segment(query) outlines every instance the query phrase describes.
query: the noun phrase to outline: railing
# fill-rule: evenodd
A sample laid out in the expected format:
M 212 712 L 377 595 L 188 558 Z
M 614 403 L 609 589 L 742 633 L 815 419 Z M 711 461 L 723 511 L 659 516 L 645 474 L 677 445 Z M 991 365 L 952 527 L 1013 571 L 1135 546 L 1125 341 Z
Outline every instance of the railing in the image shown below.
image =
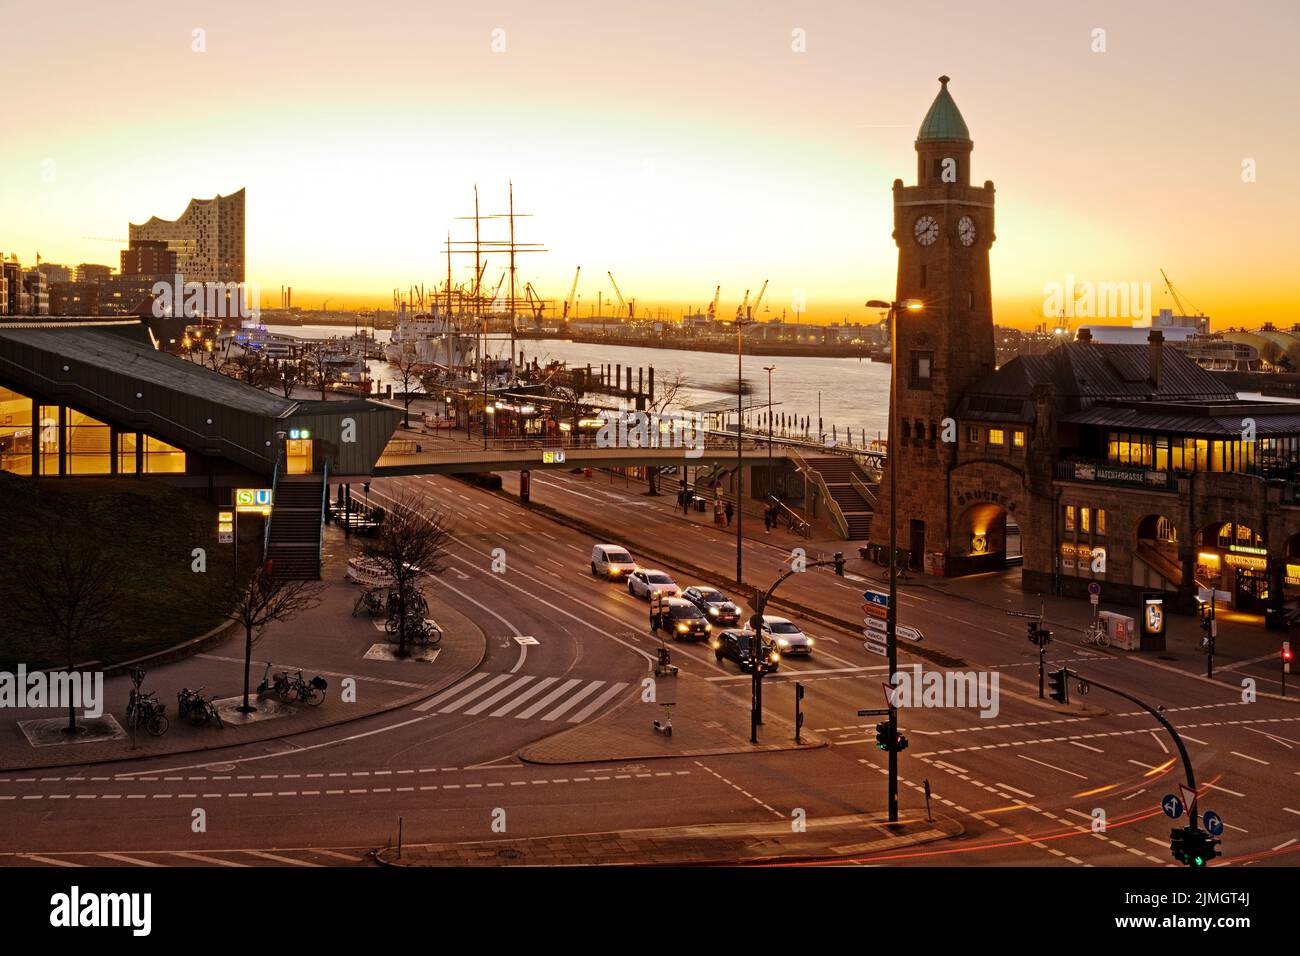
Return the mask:
M 318 533 L 318 569 L 323 559 L 323 541 L 328 515 L 329 491 L 329 481 L 328 477 L 329 467 L 328 460 L 325 460 L 322 479 L 322 495 L 320 521 Z
M 778 515 L 784 515 L 791 530 L 795 533 L 805 538 L 809 537 L 810 531 L 810 523 L 796 512 L 780 499 L 775 496 L 770 496 L 771 500 L 776 508 Z
M 878 500 L 873 490 L 855 474 L 850 474 L 850 480 L 852 485 L 867 502 L 874 513 L 878 507 Z
M 269 544 L 271 525 L 274 513 L 277 494 L 279 467 L 279 456 L 277 452 L 277 458 L 273 473 L 272 488 L 272 506 L 271 513 L 267 515 L 264 531 L 264 538 L 262 554 L 265 561 L 269 553 Z
M 850 536 L 847 520 L 830 492 L 823 476 L 817 470 L 813 468 L 796 452 L 791 451 L 790 456 L 796 463 L 796 467 L 804 476 L 806 482 L 810 477 L 826 505 L 826 512 L 842 537 L 847 541 Z

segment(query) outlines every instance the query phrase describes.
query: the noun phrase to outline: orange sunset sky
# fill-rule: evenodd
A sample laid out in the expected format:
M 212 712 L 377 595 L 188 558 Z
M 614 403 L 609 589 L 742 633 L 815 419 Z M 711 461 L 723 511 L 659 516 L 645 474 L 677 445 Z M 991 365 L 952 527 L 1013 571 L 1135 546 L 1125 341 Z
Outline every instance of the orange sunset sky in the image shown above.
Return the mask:
M 1025 328 L 1042 320 L 1045 282 L 1151 282 L 1153 309 L 1171 305 L 1158 269 L 1219 326 L 1300 322 L 1295 282 L 1300 201 L 1293 168 L 1300 149 L 1293 64 L 1300 44 L 1300 8 L 1293 2 L 818 2 L 471 2 L 127 3 L 44 4 L 24 10 L 22 42 L 8 45 L 0 73 L 10 110 L 0 137 L 0 252 L 64 263 L 116 262 L 128 222 L 180 215 L 188 199 L 247 189 L 247 276 L 273 305 L 281 285 L 293 285 L 295 306 L 387 305 L 394 287 L 441 282 L 446 229 L 463 239 L 477 181 L 485 213 L 505 211 L 507 181 L 513 178 L 522 240 L 546 242 L 549 252 L 523 258 L 521 276 L 557 300 L 566 295 L 576 265 L 582 266 L 580 315 L 610 289 L 606 269 L 641 310 L 705 305 L 720 282 L 724 315 L 766 278 L 773 315 L 805 289 L 810 321 L 874 319 L 862 303 L 894 291 L 891 181 L 915 179 L 914 136 L 945 72 L 975 142 L 972 181 L 997 184 L 997 241 L 991 253 L 996 321 Z M 1242 182 L 1242 161 L 1254 160 L 1258 181 Z M 1105 29 L 1105 52 L 1093 52 L 1095 28 Z M 804 31 L 806 53 L 792 50 L 794 30 Z M 202 30 L 206 52 L 194 52 L 194 30 Z

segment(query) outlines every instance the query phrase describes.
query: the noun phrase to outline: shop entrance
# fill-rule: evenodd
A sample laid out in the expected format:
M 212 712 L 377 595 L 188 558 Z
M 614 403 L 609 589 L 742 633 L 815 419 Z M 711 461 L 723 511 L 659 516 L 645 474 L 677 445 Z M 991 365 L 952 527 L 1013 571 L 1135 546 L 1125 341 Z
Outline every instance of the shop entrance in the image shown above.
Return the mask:
M 286 443 L 286 474 L 308 474 L 313 472 L 312 439 L 289 439 Z

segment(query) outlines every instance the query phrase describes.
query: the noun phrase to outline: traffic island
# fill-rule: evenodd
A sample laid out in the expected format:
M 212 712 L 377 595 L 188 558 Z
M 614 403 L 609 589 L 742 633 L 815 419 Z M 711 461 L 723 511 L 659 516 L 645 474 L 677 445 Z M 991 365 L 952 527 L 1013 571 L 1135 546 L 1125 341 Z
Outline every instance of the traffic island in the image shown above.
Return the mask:
M 373 854 L 378 863 L 395 866 L 608 866 L 731 865 L 783 863 L 846 864 L 906 851 L 910 848 L 963 835 L 965 829 L 956 818 L 940 814 L 929 821 L 920 813 L 889 826 L 883 814 L 861 814 L 807 819 L 799 831 L 789 822 L 722 824 L 620 830 L 592 833 L 457 843 L 440 843 L 384 847 Z
M 758 744 L 751 743 L 750 679 L 743 675 L 710 679 L 679 672 L 677 677 L 655 678 L 648 670 L 646 676 L 653 679 L 654 700 L 645 700 L 649 689 L 643 684 L 643 693 L 592 721 L 561 732 L 525 747 L 517 756 L 526 763 L 561 764 L 813 749 L 827 746 L 827 740 L 805 728 L 800 732 L 800 742 L 795 742 L 793 683 L 765 679 L 763 723 L 758 729 Z M 656 720 L 662 726 L 671 722 L 672 734 L 655 729 Z

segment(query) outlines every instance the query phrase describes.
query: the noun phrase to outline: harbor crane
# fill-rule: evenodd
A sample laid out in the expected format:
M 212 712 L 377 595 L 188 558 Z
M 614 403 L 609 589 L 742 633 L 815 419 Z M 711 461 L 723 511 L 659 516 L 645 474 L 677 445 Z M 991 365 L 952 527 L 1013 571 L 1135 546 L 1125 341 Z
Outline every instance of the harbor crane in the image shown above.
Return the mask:
M 1205 320 L 1199 325 L 1203 326 L 1197 331 L 1208 332 L 1208 319 L 1203 311 L 1189 302 L 1186 306 L 1171 281 L 1163 269 L 1159 269 L 1167 289 L 1179 311 L 1179 315 L 1196 317 Z
M 635 316 L 635 299 L 630 300 L 625 300 L 612 274 L 612 271 L 606 270 L 619 302 L 621 308 L 625 310 L 627 319 L 632 320 Z
M 571 313 L 576 307 L 576 301 L 575 296 L 581 269 L 580 264 L 576 269 L 568 297 L 564 300 L 562 317 L 566 322 L 569 318 Z
M 756 298 L 746 314 L 746 318 L 752 319 L 753 313 L 757 311 L 763 299 L 769 280 L 765 279 L 763 284 Z
M 714 321 L 716 317 L 720 293 L 720 284 L 715 287 L 715 294 L 707 310 L 707 317 L 709 321 Z
M 530 282 L 526 282 L 525 287 L 525 294 L 527 303 L 533 311 L 535 323 L 539 326 L 543 323 L 545 303 Z

